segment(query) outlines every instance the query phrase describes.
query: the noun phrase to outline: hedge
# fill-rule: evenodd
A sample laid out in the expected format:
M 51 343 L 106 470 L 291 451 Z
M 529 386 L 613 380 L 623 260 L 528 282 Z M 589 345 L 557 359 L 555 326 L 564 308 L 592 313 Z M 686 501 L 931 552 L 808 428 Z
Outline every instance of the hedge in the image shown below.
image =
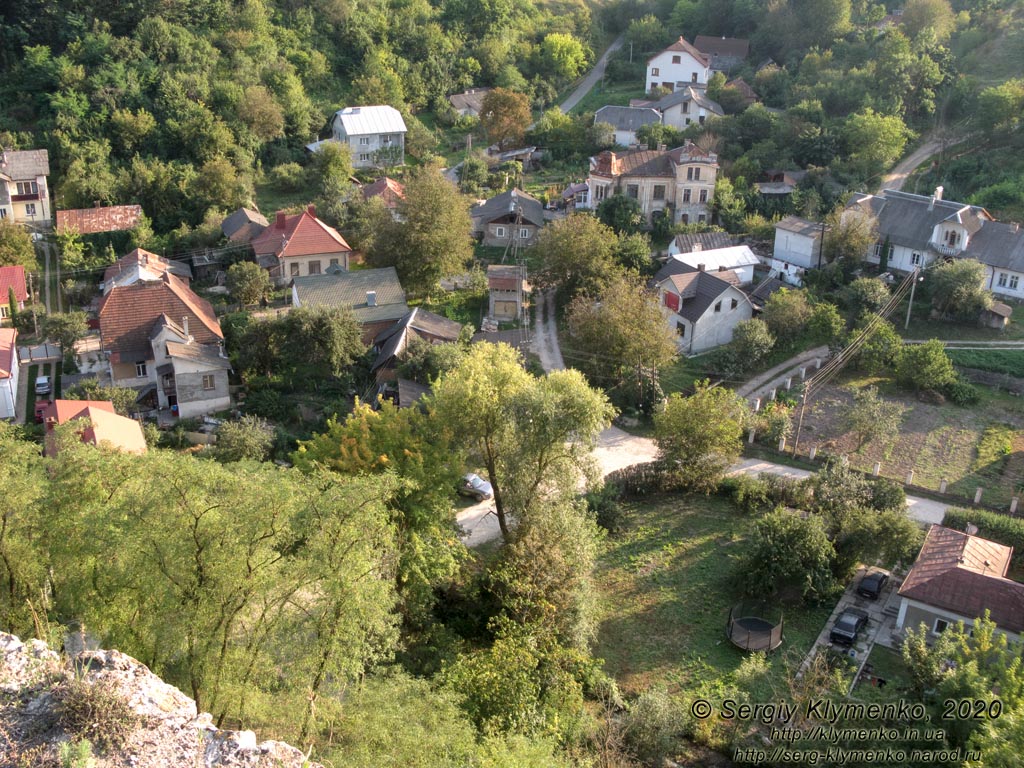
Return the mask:
M 994 512 L 973 509 L 949 508 L 943 519 L 943 526 L 962 531 L 966 530 L 967 522 L 977 526 L 979 536 L 1009 546 L 1014 548 L 1013 561 L 1015 565 L 1024 564 L 1024 519 L 1016 518 Z

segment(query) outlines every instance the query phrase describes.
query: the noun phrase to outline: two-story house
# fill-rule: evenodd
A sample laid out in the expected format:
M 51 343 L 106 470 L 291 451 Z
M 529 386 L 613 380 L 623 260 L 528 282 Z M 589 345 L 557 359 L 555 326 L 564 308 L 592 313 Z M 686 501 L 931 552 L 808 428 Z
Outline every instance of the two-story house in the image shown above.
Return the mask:
M 335 266 L 348 271 L 352 249 L 338 231 L 316 217 L 316 209 L 310 204 L 302 213 L 289 215 L 279 210 L 273 222 L 251 241 L 258 264 L 268 270 L 271 277 L 283 281 L 296 277 L 323 274 L 328 267 Z
M 332 139 L 349 145 L 354 168 L 389 167 L 404 164 L 404 142 L 407 129 L 400 111 L 390 106 L 359 106 L 343 108 L 336 113 L 332 121 Z
M 709 221 L 711 216 L 711 206 L 718 170 L 717 155 L 703 150 L 688 140 L 684 146 L 669 150 L 661 145 L 654 151 L 643 147 L 622 152 L 605 151 L 590 159 L 588 206 L 594 209 L 604 200 L 615 194 L 624 194 L 638 201 L 646 221 L 650 224 L 656 216 L 666 216 L 674 223 L 695 223 Z
M 126 285 L 114 286 L 99 302 L 100 348 L 107 358 L 111 379 L 115 385 L 140 389 L 140 397 L 151 396 L 153 404 L 187 417 L 229 408 L 228 373 L 230 366 L 223 352 L 223 332 L 209 302 L 198 296 L 181 280 L 170 272 L 165 272 L 156 280 L 137 281 Z
M 714 272 L 705 271 L 703 264 L 696 269 L 672 257 L 658 272 L 652 282 L 658 294 L 658 300 L 670 328 L 674 329 L 679 337 L 678 343 L 680 351 L 688 355 L 698 354 L 731 342 L 736 324 L 753 317 L 753 306 L 745 293 L 738 288 L 739 278 L 734 272 L 724 269 Z
M 709 59 L 710 68 L 712 72 L 722 72 L 727 74 L 733 70 L 742 66 L 749 54 L 750 45 L 748 40 L 744 39 L 702 35 L 697 35 L 693 45 Z
M 44 149 L 19 151 L 3 148 L 0 152 L 0 219 L 6 218 L 22 224 L 49 224 L 51 217 L 50 200 L 47 179 L 49 172 L 48 151 Z
M 665 50 L 648 59 L 646 77 L 646 91 L 650 92 L 659 87 L 669 91 L 673 91 L 692 85 L 706 86 L 710 75 L 710 59 L 681 36 Z
M 538 233 L 545 223 L 544 208 L 540 201 L 522 190 L 514 189 L 502 193 L 486 201 L 470 211 L 474 235 L 480 238 L 483 246 L 504 247 L 514 243 L 522 247 L 529 247 L 535 244 Z
M 10 300 L 13 291 L 15 310 L 20 311 L 24 310 L 28 295 L 25 270 L 22 265 L 0 266 L 0 321 L 7 319 L 10 311 Z
M 794 216 L 786 216 L 775 224 L 775 236 L 773 254 L 770 264 L 771 270 L 779 273 L 779 278 L 785 282 L 798 286 L 802 284 L 803 276 L 806 271 L 818 267 L 822 257 L 822 239 L 826 229 L 824 224 Z
M 615 144 L 624 147 L 629 147 L 637 143 L 637 131 L 643 126 L 661 123 L 662 117 L 658 111 L 648 106 L 621 106 L 609 105 L 600 108 L 595 112 L 594 119 L 595 125 L 603 123 L 612 126 Z
M 707 97 L 706 93 L 703 89 L 687 85 L 663 97 L 650 105 L 661 113 L 662 124 L 681 130 L 694 123 L 703 125 L 708 118 L 724 116 L 724 110 L 718 103 Z

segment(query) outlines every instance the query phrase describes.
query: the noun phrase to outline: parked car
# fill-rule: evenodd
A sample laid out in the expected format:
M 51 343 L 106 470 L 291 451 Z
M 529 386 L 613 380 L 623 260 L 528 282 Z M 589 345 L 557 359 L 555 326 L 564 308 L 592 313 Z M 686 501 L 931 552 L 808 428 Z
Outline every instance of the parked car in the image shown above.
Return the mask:
M 473 473 L 468 473 L 463 478 L 459 488 L 461 494 L 475 498 L 477 502 L 493 498 L 493 489 L 491 484 Z
M 881 571 L 875 571 L 867 574 L 862 578 L 856 590 L 858 594 L 866 598 L 874 600 L 877 600 L 889 579 L 889 575 Z
M 856 642 L 859 632 L 867 625 L 868 616 L 865 612 L 854 609 L 846 609 L 836 620 L 829 636 L 830 642 L 841 645 L 851 646 Z
M 37 376 L 35 383 L 35 395 L 45 395 L 50 393 L 52 388 L 51 381 L 49 376 Z

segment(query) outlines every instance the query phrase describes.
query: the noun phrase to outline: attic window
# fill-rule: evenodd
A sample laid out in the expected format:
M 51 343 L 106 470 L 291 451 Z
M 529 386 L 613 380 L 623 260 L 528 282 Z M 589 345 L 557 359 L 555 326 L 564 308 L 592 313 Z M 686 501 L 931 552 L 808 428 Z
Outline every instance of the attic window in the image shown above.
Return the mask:
M 718 313 L 721 312 L 722 307 L 722 303 L 723 302 L 719 301 L 715 304 L 714 308 L 714 312 Z
M 738 305 L 738 300 L 734 298 L 731 301 L 731 309 L 736 309 Z
M 680 64 L 681 62 L 681 56 L 677 55 L 673 55 L 672 58 L 672 63 L 675 64 Z

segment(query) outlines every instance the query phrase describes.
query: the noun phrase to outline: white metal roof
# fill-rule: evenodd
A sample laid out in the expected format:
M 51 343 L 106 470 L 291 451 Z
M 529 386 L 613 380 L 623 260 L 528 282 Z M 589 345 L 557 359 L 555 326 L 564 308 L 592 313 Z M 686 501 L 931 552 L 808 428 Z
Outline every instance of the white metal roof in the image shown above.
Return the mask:
M 692 251 L 684 253 L 672 254 L 673 258 L 695 268 L 703 264 L 708 272 L 717 271 L 720 267 L 728 269 L 759 264 L 760 260 L 746 245 L 736 246 L 716 249 Z
M 358 135 L 393 133 L 404 133 L 408 130 L 399 111 L 390 106 L 360 106 L 358 107 L 347 107 L 337 112 L 335 117 L 336 121 L 340 120 L 345 134 L 349 136 Z

